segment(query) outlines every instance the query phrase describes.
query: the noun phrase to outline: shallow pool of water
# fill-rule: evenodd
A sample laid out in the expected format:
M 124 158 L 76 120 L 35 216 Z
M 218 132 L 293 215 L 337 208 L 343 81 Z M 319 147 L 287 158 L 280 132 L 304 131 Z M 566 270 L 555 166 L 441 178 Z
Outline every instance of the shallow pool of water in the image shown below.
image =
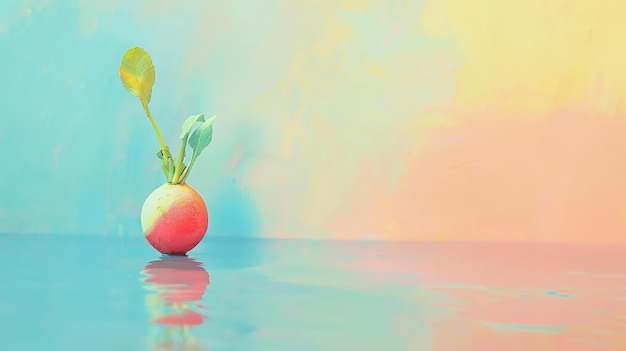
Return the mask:
M 16 235 L 0 235 L 0 350 L 320 350 L 499 350 L 626 350 L 626 248 L 618 246 L 586 246 L 541 244 L 463 243 L 404 243 L 206 238 L 188 257 L 162 257 L 141 238 Z

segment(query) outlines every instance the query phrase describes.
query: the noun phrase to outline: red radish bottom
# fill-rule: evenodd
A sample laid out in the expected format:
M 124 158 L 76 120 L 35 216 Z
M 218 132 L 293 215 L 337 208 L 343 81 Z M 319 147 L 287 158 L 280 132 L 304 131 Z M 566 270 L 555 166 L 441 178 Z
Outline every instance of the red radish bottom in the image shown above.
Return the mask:
M 143 205 L 141 215 L 141 222 L 144 234 L 149 244 L 162 254 L 175 255 L 184 255 L 195 247 L 203 238 L 208 227 L 209 216 L 207 208 L 203 199 L 195 190 L 186 184 L 173 185 L 166 183 L 153 191 L 146 199 Z

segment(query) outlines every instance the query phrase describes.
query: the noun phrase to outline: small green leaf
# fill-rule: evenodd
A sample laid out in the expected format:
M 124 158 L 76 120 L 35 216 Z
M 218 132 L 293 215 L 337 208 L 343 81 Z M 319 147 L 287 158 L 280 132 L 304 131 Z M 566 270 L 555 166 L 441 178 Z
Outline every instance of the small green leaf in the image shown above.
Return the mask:
M 194 152 L 193 157 L 198 157 L 203 150 L 209 145 L 212 140 L 212 124 L 216 117 L 215 115 L 204 122 L 193 132 L 189 138 L 189 145 L 193 148 Z
M 187 138 L 191 132 L 191 130 L 196 123 L 199 122 L 204 122 L 204 115 L 203 113 L 198 115 L 188 117 L 183 124 L 181 129 L 180 140 L 184 140 L 186 136 Z
M 164 158 L 163 154 L 162 149 L 161 149 L 157 151 L 156 155 L 160 160 L 164 160 Z
M 178 184 L 180 181 L 184 170 L 186 166 L 184 165 L 183 161 L 186 156 L 186 144 L 187 146 L 189 136 L 194 125 L 198 122 L 204 122 L 204 114 L 201 114 L 188 117 L 182 125 L 180 138 L 182 141 L 182 145 L 180 151 L 177 165 L 172 180 L 173 184 Z
M 120 67 L 120 77 L 124 86 L 129 93 L 139 98 L 146 105 L 150 102 L 152 89 L 155 79 L 155 72 L 153 64 L 149 55 L 143 48 L 136 47 L 127 51 L 122 60 Z

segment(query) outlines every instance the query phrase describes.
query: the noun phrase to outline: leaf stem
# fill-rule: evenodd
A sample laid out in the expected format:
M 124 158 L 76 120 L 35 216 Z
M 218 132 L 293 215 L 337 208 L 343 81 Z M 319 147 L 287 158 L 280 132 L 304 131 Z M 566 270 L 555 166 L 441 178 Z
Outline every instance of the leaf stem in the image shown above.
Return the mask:
M 179 154 L 174 177 L 172 183 L 175 184 L 179 184 L 181 179 L 182 172 L 182 168 L 183 160 L 185 155 L 185 151 L 188 138 L 188 133 L 184 138 L 182 144 Z
M 158 126 L 150 111 L 149 110 L 147 102 L 143 99 L 140 99 L 143 108 L 148 117 L 149 118 L 158 138 L 161 148 L 163 155 L 163 162 L 162 167 L 165 175 L 168 182 L 172 183 L 173 171 L 173 163 L 174 161 L 168 147 L 165 143 Z
M 168 147 L 166 146 L 157 124 L 155 120 L 149 110 L 147 103 L 142 99 L 141 98 L 141 102 L 144 110 L 150 120 L 155 131 L 157 135 L 160 145 L 162 149 L 165 163 L 167 164 L 172 157 Z
M 189 175 L 192 168 L 194 164 L 197 157 L 195 149 L 190 162 L 190 163 L 186 169 L 185 170 L 184 174 L 181 179 L 179 183 L 181 184 L 184 183 Z

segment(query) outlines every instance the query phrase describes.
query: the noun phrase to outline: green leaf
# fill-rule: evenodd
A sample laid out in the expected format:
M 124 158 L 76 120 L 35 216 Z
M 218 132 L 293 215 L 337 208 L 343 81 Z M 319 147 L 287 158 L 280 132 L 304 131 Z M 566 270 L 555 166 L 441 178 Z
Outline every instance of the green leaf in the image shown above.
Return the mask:
M 162 149 L 161 149 L 157 151 L 156 155 L 160 160 L 164 160 L 164 158 L 163 154 Z
M 197 158 L 203 150 L 209 145 L 212 140 L 212 124 L 216 117 L 215 115 L 204 122 L 193 132 L 189 138 L 189 145 L 193 148 L 194 152 L 193 158 Z
M 203 113 L 198 115 L 188 117 L 183 124 L 181 130 L 180 138 L 181 140 L 185 140 L 185 138 L 189 136 L 194 125 L 198 122 L 204 122 L 204 115 Z
M 124 86 L 129 93 L 139 98 L 146 105 L 150 102 L 152 89 L 155 79 L 155 70 L 151 58 L 145 50 L 139 47 L 135 47 L 127 51 L 123 57 L 120 68 L 120 77 Z

